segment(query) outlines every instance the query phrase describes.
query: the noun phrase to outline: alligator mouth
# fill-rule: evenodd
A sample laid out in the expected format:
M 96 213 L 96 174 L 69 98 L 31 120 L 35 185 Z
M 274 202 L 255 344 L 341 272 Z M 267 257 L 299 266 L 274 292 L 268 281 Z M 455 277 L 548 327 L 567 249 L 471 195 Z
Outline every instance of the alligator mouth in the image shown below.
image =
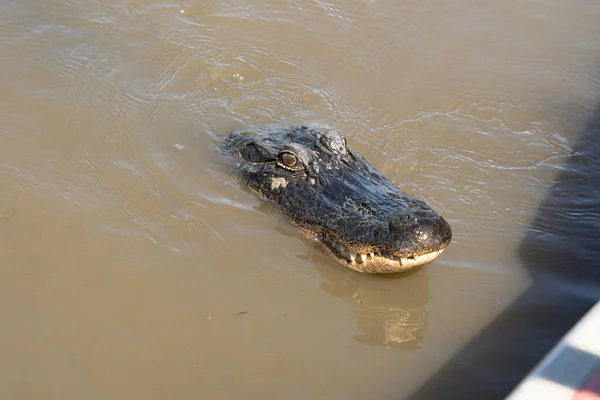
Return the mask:
M 443 245 L 437 250 L 419 254 L 396 254 L 384 251 L 373 250 L 369 245 L 361 246 L 353 246 L 361 251 L 353 251 L 353 249 L 346 246 L 342 242 L 323 232 L 319 233 L 312 232 L 304 228 L 299 228 L 302 234 L 317 245 L 322 251 L 336 259 L 339 263 L 347 267 L 360 272 L 371 273 L 393 273 L 410 270 L 432 262 L 440 255 L 448 244 Z
M 400 257 L 392 255 L 386 255 L 375 252 L 365 254 L 363 253 L 356 254 L 352 253 L 349 254 L 349 260 L 344 260 L 346 265 L 350 268 L 363 272 L 370 272 L 374 270 L 379 273 L 404 271 L 425 265 L 433 261 L 442 253 L 444 249 L 440 250 L 418 255 L 414 255 L 405 257 Z

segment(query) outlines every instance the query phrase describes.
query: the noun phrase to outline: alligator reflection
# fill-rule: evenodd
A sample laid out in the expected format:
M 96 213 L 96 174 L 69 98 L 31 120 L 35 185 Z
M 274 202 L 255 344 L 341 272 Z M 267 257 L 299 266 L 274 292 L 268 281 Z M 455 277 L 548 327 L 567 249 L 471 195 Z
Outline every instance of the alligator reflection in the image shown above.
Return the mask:
M 361 274 L 332 265 L 330 260 L 320 257 L 314 261 L 315 268 L 320 272 L 324 280 L 320 285 L 328 294 L 350 303 L 356 316 L 357 330 L 353 335 L 354 339 L 364 344 L 409 350 L 420 348 L 420 342 L 429 323 L 426 307 L 429 300 L 429 280 L 426 267 L 402 274 L 390 275 L 371 275 Z

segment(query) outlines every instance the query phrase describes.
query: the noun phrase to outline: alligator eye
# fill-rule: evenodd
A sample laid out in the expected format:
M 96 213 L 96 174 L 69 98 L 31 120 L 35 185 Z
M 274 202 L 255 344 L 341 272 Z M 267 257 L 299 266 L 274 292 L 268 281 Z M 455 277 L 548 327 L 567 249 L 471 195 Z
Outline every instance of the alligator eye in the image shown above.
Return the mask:
M 288 153 L 283 153 L 282 156 L 282 160 L 283 164 L 289 167 L 295 167 L 298 161 L 296 156 L 292 154 Z
M 286 151 L 282 152 L 281 152 L 279 156 L 279 160 L 278 160 L 280 165 L 285 168 L 294 170 L 299 169 L 300 166 L 298 157 L 294 154 L 290 152 Z

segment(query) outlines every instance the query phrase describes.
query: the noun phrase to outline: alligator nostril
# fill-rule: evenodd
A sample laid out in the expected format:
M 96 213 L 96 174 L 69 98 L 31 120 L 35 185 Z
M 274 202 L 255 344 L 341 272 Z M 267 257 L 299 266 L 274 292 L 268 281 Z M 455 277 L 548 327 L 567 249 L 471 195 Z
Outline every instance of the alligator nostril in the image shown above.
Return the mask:
M 404 230 L 409 226 L 414 225 L 417 221 L 417 217 L 409 210 L 398 210 L 390 215 L 388 218 L 389 229 L 391 233 L 392 232 Z
M 417 220 L 420 227 L 422 227 L 426 229 L 428 228 L 432 229 L 435 227 L 436 223 L 436 221 L 430 218 L 418 218 L 418 220 Z
M 438 217 L 434 219 L 430 218 L 418 218 L 418 240 L 423 244 L 428 244 L 432 246 L 435 246 L 441 243 L 445 243 L 449 241 L 451 237 L 451 231 L 447 222 L 442 217 Z

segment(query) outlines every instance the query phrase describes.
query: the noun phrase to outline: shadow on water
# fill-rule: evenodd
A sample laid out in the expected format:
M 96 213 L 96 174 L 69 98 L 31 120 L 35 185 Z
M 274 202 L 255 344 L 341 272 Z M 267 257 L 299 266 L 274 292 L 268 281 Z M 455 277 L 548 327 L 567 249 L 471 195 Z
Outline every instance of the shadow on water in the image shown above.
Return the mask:
M 508 395 L 518 383 L 600 298 L 600 104 L 592 114 L 578 144 L 555 181 L 527 231 L 517 252 L 533 283 L 525 292 L 409 398 L 413 400 L 483 398 L 500 399 Z

